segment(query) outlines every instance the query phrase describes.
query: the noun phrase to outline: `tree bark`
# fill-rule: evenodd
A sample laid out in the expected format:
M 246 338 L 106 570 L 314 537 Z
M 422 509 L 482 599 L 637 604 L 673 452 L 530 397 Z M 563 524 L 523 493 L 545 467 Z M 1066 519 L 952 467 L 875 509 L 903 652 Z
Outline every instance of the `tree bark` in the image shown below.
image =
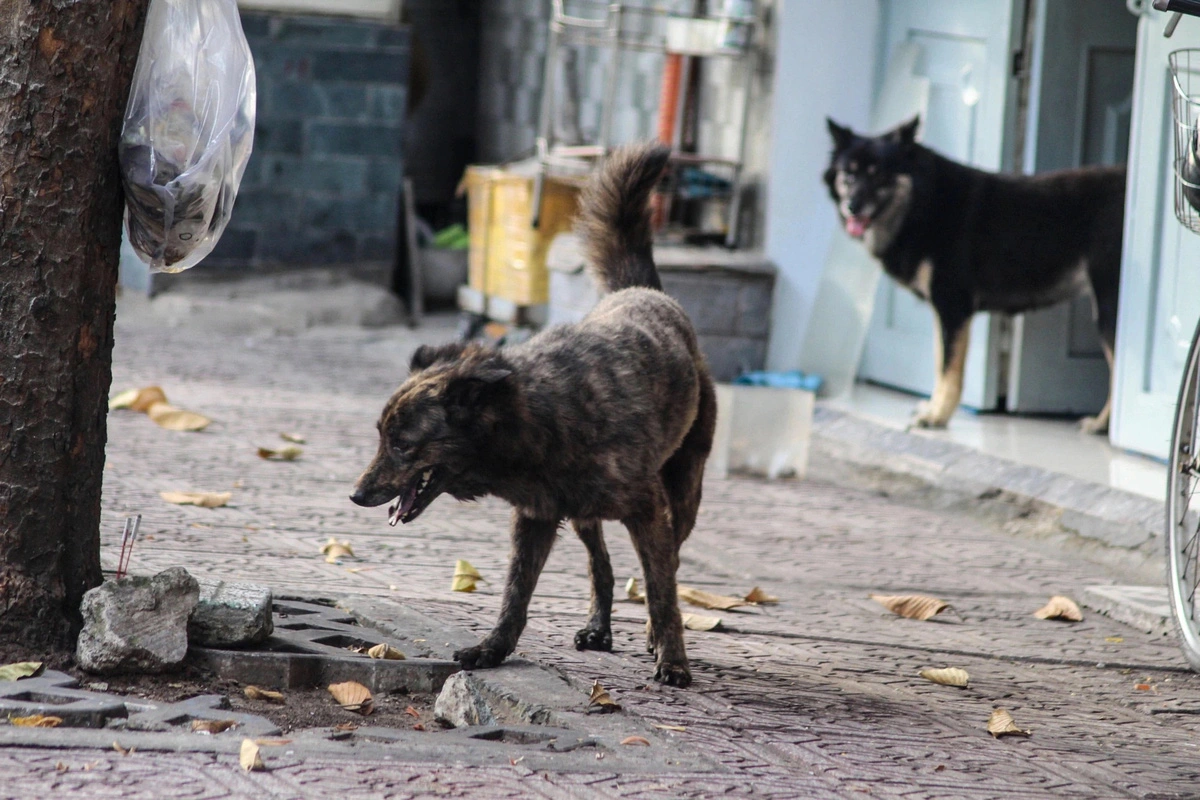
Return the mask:
M 72 648 L 80 625 L 79 606 L 83 593 L 101 582 L 99 525 L 108 393 L 110 386 L 122 201 L 116 153 L 122 117 L 140 41 L 147 0 L 0 0 L 0 644 L 59 650 Z

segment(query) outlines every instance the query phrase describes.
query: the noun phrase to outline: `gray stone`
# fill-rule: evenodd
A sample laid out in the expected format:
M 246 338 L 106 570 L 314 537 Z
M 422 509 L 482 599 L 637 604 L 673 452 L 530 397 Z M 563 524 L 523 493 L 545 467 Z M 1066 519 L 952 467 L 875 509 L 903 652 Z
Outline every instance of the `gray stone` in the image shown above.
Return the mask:
M 448 677 L 435 703 L 434 710 L 436 718 L 457 727 L 492 725 L 497 723 L 492 711 L 482 693 L 479 682 L 468 673 L 460 672 Z
M 265 640 L 273 631 L 272 613 L 273 597 L 271 588 L 251 584 L 204 581 L 200 583 L 199 601 L 192 612 L 188 626 L 189 644 L 218 648 L 242 647 L 257 644 Z
M 152 577 L 130 577 L 108 582 L 85 593 L 81 608 L 84 624 L 77 643 L 76 660 L 84 670 L 97 673 L 125 671 L 142 672 L 162 672 L 180 666 L 187 652 L 187 621 L 198 601 L 200 585 L 184 568 L 173 567 Z

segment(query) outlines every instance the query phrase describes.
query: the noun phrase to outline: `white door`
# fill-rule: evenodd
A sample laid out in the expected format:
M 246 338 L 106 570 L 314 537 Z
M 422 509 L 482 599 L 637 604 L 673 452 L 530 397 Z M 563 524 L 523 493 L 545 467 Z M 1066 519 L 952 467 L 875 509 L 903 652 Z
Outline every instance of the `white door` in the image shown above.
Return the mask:
M 1167 15 L 1148 9 L 1139 23 L 1134 101 L 1132 118 L 1116 361 L 1116 391 L 1111 437 L 1116 445 L 1161 458 L 1169 451 L 1171 424 L 1180 378 L 1193 329 L 1200 312 L 1200 238 L 1178 225 L 1173 212 L 1173 157 L 1171 103 L 1172 89 L 1167 60 L 1168 52 L 1180 48 L 1200 48 L 1200 20 L 1185 17 L 1171 40 L 1161 37 Z M 1193 87 L 1200 86 L 1200 75 L 1193 75 Z
M 1006 168 L 1010 161 L 1005 134 L 1014 115 L 1015 95 L 1011 68 L 1014 43 L 1019 41 L 1023 0 L 883 0 L 881 65 L 889 63 L 892 50 L 903 42 L 920 46 L 919 73 L 929 80 L 929 110 L 922 124 L 921 141 L 949 158 L 992 170 Z M 859 373 L 864 379 L 928 395 L 933 385 L 933 317 L 930 307 L 888 279 L 881 281 Z M 998 330 L 989 315 L 978 315 L 973 322 L 962 399 L 964 405 L 978 409 L 996 408 L 999 378 Z
M 1099 3 L 1094 0 L 1035 0 L 1032 6 L 1033 45 L 1023 171 L 1031 173 L 1090 164 L 1120 164 L 1127 160 L 1133 84 L 1137 20 L 1120 1 Z M 1081 297 L 1055 307 L 1014 317 L 1007 410 L 1026 413 L 1094 414 L 1104 405 L 1109 389 L 1109 369 L 1094 322 L 1091 298 Z

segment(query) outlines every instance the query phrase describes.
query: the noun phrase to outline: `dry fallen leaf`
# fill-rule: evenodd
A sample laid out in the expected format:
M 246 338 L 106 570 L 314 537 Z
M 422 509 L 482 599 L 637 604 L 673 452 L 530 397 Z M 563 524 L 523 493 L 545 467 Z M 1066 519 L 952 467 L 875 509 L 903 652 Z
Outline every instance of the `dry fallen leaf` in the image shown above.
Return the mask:
M 1105 642 L 1116 644 L 1123 643 L 1124 639 L 1120 636 L 1110 636 L 1105 638 Z
M 893 596 L 870 594 L 869 597 L 879 603 L 892 612 L 903 617 L 924 621 L 930 619 L 950 606 L 947 602 L 933 597 L 924 595 L 907 595 Z
M 476 582 L 484 579 L 481 575 L 470 563 L 465 560 L 460 559 L 456 561 L 455 570 L 452 582 L 452 591 L 463 592 L 474 592 L 476 589 Z
M 362 684 L 352 681 L 328 685 L 328 690 L 342 708 L 366 716 L 371 714 L 373 710 L 373 699 L 370 690 Z
M 246 771 L 260 771 L 265 769 L 265 765 L 262 759 L 259 746 L 254 740 L 246 738 L 242 741 L 240 749 L 239 760 L 241 767 Z
M 115 751 L 119 753 L 123 756 L 127 756 L 135 752 L 135 748 L 125 748 L 120 745 L 119 742 L 114 740 L 112 746 Z
M 425 731 L 426 729 L 423 723 L 418 722 L 412 726 L 412 729 L 416 731 Z
M 25 678 L 36 677 L 42 674 L 44 670 L 44 662 L 19 662 L 0 666 L 0 681 L 15 681 Z
M 334 726 L 334 730 L 341 731 L 354 731 L 358 729 L 359 725 L 355 723 L 351 722 L 345 722 Z
M 679 599 L 700 607 L 717 610 L 726 610 L 747 605 L 747 601 L 739 598 L 717 595 L 680 584 L 677 591 Z
M 61 774 L 66 772 L 70 769 L 68 765 L 61 761 L 56 762 L 56 771 Z
M 404 713 L 414 718 L 419 719 L 421 714 L 411 705 L 406 707 Z
M 650 742 L 646 738 L 639 736 L 629 736 L 622 740 L 621 740 L 619 744 L 624 745 L 636 745 L 649 746 Z
M 150 386 L 137 389 L 132 389 L 121 392 L 110 399 L 109 410 L 128 409 L 144 414 L 153 404 L 167 402 L 165 394 L 159 386 Z
M 760 588 L 756 586 L 743 598 L 746 602 L 754 604 L 775 604 L 779 603 L 779 599 L 768 594 Z
M 627 582 L 625 588 L 627 599 L 634 602 L 643 603 L 647 600 L 642 592 L 635 577 L 630 577 Z
M 281 704 L 285 703 L 285 698 L 283 694 L 277 691 L 266 690 L 254 685 L 249 685 L 244 688 L 244 695 L 249 699 L 266 701 Z
M 598 681 L 594 681 L 590 693 L 588 705 L 589 710 L 594 709 L 596 713 L 613 713 L 621 710 L 621 706 L 612 699 L 609 693 Z
M 340 541 L 334 537 L 330 537 L 326 544 L 321 547 L 321 552 L 326 556 L 325 561 L 328 563 L 336 563 L 343 558 L 353 558 L 354 554 L 349 542 L 344 540 Z
M 233 720 L 201 720 L 197 719 L 192 721 L 191 728 L 193 732 L 205 734 L 218 734 L 236 726 L 238 724 Z
M 296 433 L 283 432 L 279 434 L 281 439 L 288 442 L 301 445 L 306 444 L 306 440 L 304 436 Z
M 1011 735 L 1030 736 L 1030 731 L 1024 730 L 1017 727 L 1011 715 L 1004 709 L 996 708 L 990 715 L 987 726 L 987 730 L 996 738 L 1006 735 Z
M 1077 604 L 1069 598 L 1062 596 L 1053 596 L 1044 607 L 1035 612 L 1035 616 L 1040 619 L 1062 620 L 1073 622 L 1082 621 L 1083 617 Z
M 160 497 L 168 503 L 183 505 L 192 505 L 205 508 L 216 508 L 225 506 L 231 498 L 231 492 L 160 492 Z
M 401 651 L 394 647 L 385 643 L 382 643 L 369 648 L 366 652 L 368 656 L 375 659 L 394 660 L 405 660 L 406 656 Z
M 722 622 L 719 617 L 714 617 L 687 613 L 683 613 L 682 616 L 684 627 L 690 630 L 699 631 L 710 631 L 720 629 Z
M 969 673 L 964 669 L 952 667 L 948 668 L 930 668 L 919 671 L 920 676 L 937 684 L 960 687 L 966 687 L 969 682 Z
M 1144 683 L 1137 683 L 1134 688 L 1139 691 L 1149 691 L 1153 688 L 1150 684 Z
M 289 461 L 293 461 L 299 458 L 303 453 L 302 448 L 295 446 L 288 446 L 278 450 L 262 447 L 257 448 L 257 454 L 260 458 L 270 460 Z
M 201 431 L 211 424 L 211 420 L 202 415 L 176 408 L 161 401 L 150 406 L 146 413 L 156 424 L 167 430 L 191 432 Z
M 261 747 L 276 747 L 285 746 L 292 743 L 295 740 L 288 738 L 261 738 L 253 740 L 255 744 Z
M 653 724 L 653 727 L 664 730 L 679 732 L 686 732 L 686 726 L 678 725 Z
M 36 714 L 31 716 L 19 717 L 10 717 L 9 721 L 12 725 L 21 727 L 51 728 L 60 726 L 64 720 L 61 717 Z

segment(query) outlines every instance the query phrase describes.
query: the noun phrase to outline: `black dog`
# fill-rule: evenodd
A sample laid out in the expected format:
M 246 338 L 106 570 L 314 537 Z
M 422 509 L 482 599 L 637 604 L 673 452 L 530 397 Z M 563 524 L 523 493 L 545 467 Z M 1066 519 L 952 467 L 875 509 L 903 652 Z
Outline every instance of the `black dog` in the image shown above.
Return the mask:
M 1001 175 L 978 170 L 948 159 L 915 141 L 919 118 L 881 135 L 866 138 L 827 119 L 835 148 L 824 178 L 848 234 L 861 240 L 888 275 L 934 306 L 939 338 L 934 392 L 929 402 L 919 405 L 914 422 L 921 427 L 945 427 L 960 398 L 971 316 L 978 311 L 1021 313 L 1054 304 L 1088 292 L 1111 371 L 1116 331 L 1126 172 L 1124 167 L 1088 167 L 1029 176 Z M 1112 392 L 1099 415 L 1082 420 L 1082 429 L 1094 433 L 1107 431 Z
M 612 571 L 601 530 L 601 520 L 619 520 L 627 527 L 644 571 L 649 617 L 648 648 L 657 655 L 656 679 L 683 687 L 691 683 L 676 589 L 679 549 L 696 522 L 704 467 L 712 442 L 716 417 L 715 390 L 689 318 L 678 304 L 663 292 L 652 256 L 647 199 L 666 167 L 669 150 L 654 146 L 630 146 L 613 153 L 581 199 L 579 226 L 592 272 L 608 294 L 581 323 L 550 328 L 522 344 L 502 348 L 460 343 L 417 349 L 410 376 L 386 404 L 379 422 L 380 443 L 376 458 L 359 479 L 351 500 L 370 507 L 393 501 L 391 523 L 412 521 L 442 492 L 464 500 L 491 494 L 513 504 L 512 555 L 499 621 L 482 643 L 453 654 L 466 669 L 497 666 L 512 652 L 525 625 L 529 601 L 562 522 L 569 519 L 588 551 L 592 591 L 591 619 L 574 639 L 578 649 L 611 650 Z

